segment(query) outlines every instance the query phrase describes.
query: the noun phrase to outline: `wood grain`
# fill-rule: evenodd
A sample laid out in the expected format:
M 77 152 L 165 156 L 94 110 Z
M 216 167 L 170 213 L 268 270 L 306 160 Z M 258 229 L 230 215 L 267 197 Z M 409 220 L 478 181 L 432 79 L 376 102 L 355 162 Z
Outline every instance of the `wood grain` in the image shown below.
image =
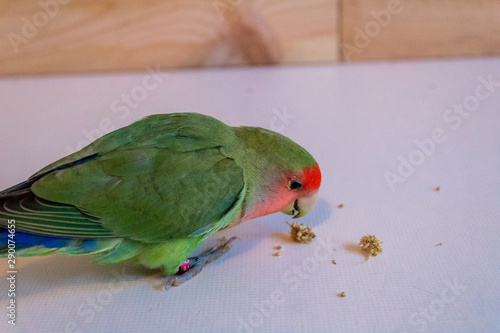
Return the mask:
M 144 70 L 148 67 L 177 68 L 212 66 L 309 63 L 339 60 L 339 49 L 337 0 L 314 0 L 310 1 L 288 0 L 147 0 L 143 1 L 127 0 L 103 0 L 94 2 L 79 0 L 0 0 L 0 75 Z
M 0 0 L 0 75 L 27 75 L 47 73 L 66 73 L 144 70 L 148 68 L 195 68 L 199 67 L 330 63 L 341 61 L 386 60 L 500 55 L 500 0 L 308 0 L 104 0 L 93 2 L 81 0 Z
M 500 1 L 494 0 L 443 0 L 439 1 L 425 0 L 343 0 L 342 5 L 342 22 L 343 39 L 341 46 L 344 61 L 370 60 L 380 60 L 453 57 L 487 56 L 500 54 Z M 389 6 L 393 9 L 393 13 L 389 10 Z M 390 14 L 385 16 L 381 13 Z

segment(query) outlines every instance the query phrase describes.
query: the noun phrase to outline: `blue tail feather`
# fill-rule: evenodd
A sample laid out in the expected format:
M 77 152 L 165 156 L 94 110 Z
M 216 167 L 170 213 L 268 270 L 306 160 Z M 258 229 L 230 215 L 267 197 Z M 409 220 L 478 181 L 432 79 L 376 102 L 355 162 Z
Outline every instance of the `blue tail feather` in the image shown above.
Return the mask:
M 14 241 L 16 249 L 25 248 L 36 246 L 43 246 L 47 248 L 59 248 L 69 246 L 75 240 L 68 238 L 36 235 L 18 231 L 15 232 L 13 238 L 9 237 L 10 234 L 8 230 L 4 228 L 0 228 L 0 247 L 6 246 L 9 244 L 8 240 Z

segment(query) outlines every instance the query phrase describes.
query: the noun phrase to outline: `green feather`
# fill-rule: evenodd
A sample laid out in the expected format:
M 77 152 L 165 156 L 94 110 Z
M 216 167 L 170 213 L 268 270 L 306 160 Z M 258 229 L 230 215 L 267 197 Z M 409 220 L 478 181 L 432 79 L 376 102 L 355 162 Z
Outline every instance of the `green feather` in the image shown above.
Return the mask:
M 8 198 L 0 201 L 2 205 L 0 211 L 0 224 L 6 227 L 8 219 L 15 219 L 16 223 L 16 229 L 33 233 L 51 236 L 69 236 L 75 238 L 106 238 L 114 236 L 111 231 L 102 227 L 98 218 L 83 213 L 74 206 L 48 201 L 36 196 L 32 192 Z

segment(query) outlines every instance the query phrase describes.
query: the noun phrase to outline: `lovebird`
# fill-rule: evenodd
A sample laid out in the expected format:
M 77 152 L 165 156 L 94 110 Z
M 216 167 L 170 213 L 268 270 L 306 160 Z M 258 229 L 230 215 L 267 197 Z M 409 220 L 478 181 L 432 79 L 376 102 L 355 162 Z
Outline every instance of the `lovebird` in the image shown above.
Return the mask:
M 258 127 L 231 127 L 212 117 L 195 113 L 173 113 L 152 115 L 103 136 L 82 149 L 45 167 L 23 182 L 0 192 L 0 257 L 6 257 L 15 250 L 15 256 L 41 256 L 53 254 L 79 255 L 93 255 L 99 263 L 114 263 L 127 260 L 132 263 L 163 271 L 162 284 L 166 287 L 177 286 L 199 273 L 204 266 L 230 250 L 236 236 L 196 257 L 188 257 L 209 237 L 219 231 L 253 219 L 280 211 L 298 218 L 310 212 L 316 203 L 321 182 L 321 171 L 316 161 L 305 149 L 281 134 Z

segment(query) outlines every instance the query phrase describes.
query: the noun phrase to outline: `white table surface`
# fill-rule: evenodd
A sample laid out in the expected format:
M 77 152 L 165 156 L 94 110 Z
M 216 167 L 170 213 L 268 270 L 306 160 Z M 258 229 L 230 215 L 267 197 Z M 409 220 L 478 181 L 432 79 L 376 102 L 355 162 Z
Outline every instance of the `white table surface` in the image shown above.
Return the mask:
M 7 260 L 0 260 L 0 332 L 434 332 L 500 332 L 500 65 L 500 59 L 466 60 L 345 65 L 304 68 L 273 68 L 208 70 L 161 73 L 154 82 L 143 73 L 60 77 L 18 78 L 0 79 L 0 189 L 20 182 L 39 169 L 74 150 L 86 140 L 85 130 L 94 138 L 150 114 L 189 111 L 211 115 L 231 125 L 259 126 L 280 131 L 308 149 L 318 161 L 324 174 L 319 203 L 310 215 L 298 220 L 312 226 L 318 237 L 309 245 L 293 243 L 287 235 L 286 214 L 274 214 L 225 231 L 206 241 L 203 250 L 215 244 L 218 237 L 237 235 L 242 239 L 231 251 L 186 284 L 163 293 L 153 289 L 158 277 L 124 264 L 97 266 L 90 258 L 54 256 L 18 259 L 16 288 L 17 326 L 7 325 Z M 364 234 L 374 234 L 383 241 L 383 254 L 365 261 L 356 244 Z M 386 180 L 387 171 L 397 176 L 402 158 L 419 164 L 411 172 L 405 169 L 392 189 Z M 436 129 L 442 134 L 426 156 L 414 141 L 430 142 Z M 136 94 L 129 107 L 120 101 L 122 94 Z M 272 256 L 276 245 L 284 246 L 281 257 Z M 452 114 L 454 105 L 474 110 Z M 283 121 L 277 116 L 285 111 L 291 115 Z M 482 79 L 494 82 L 487 88 Z M 345 299 L 336 295 L 345 290 Z M 151 90 L 140 88 L 145 82 Z

